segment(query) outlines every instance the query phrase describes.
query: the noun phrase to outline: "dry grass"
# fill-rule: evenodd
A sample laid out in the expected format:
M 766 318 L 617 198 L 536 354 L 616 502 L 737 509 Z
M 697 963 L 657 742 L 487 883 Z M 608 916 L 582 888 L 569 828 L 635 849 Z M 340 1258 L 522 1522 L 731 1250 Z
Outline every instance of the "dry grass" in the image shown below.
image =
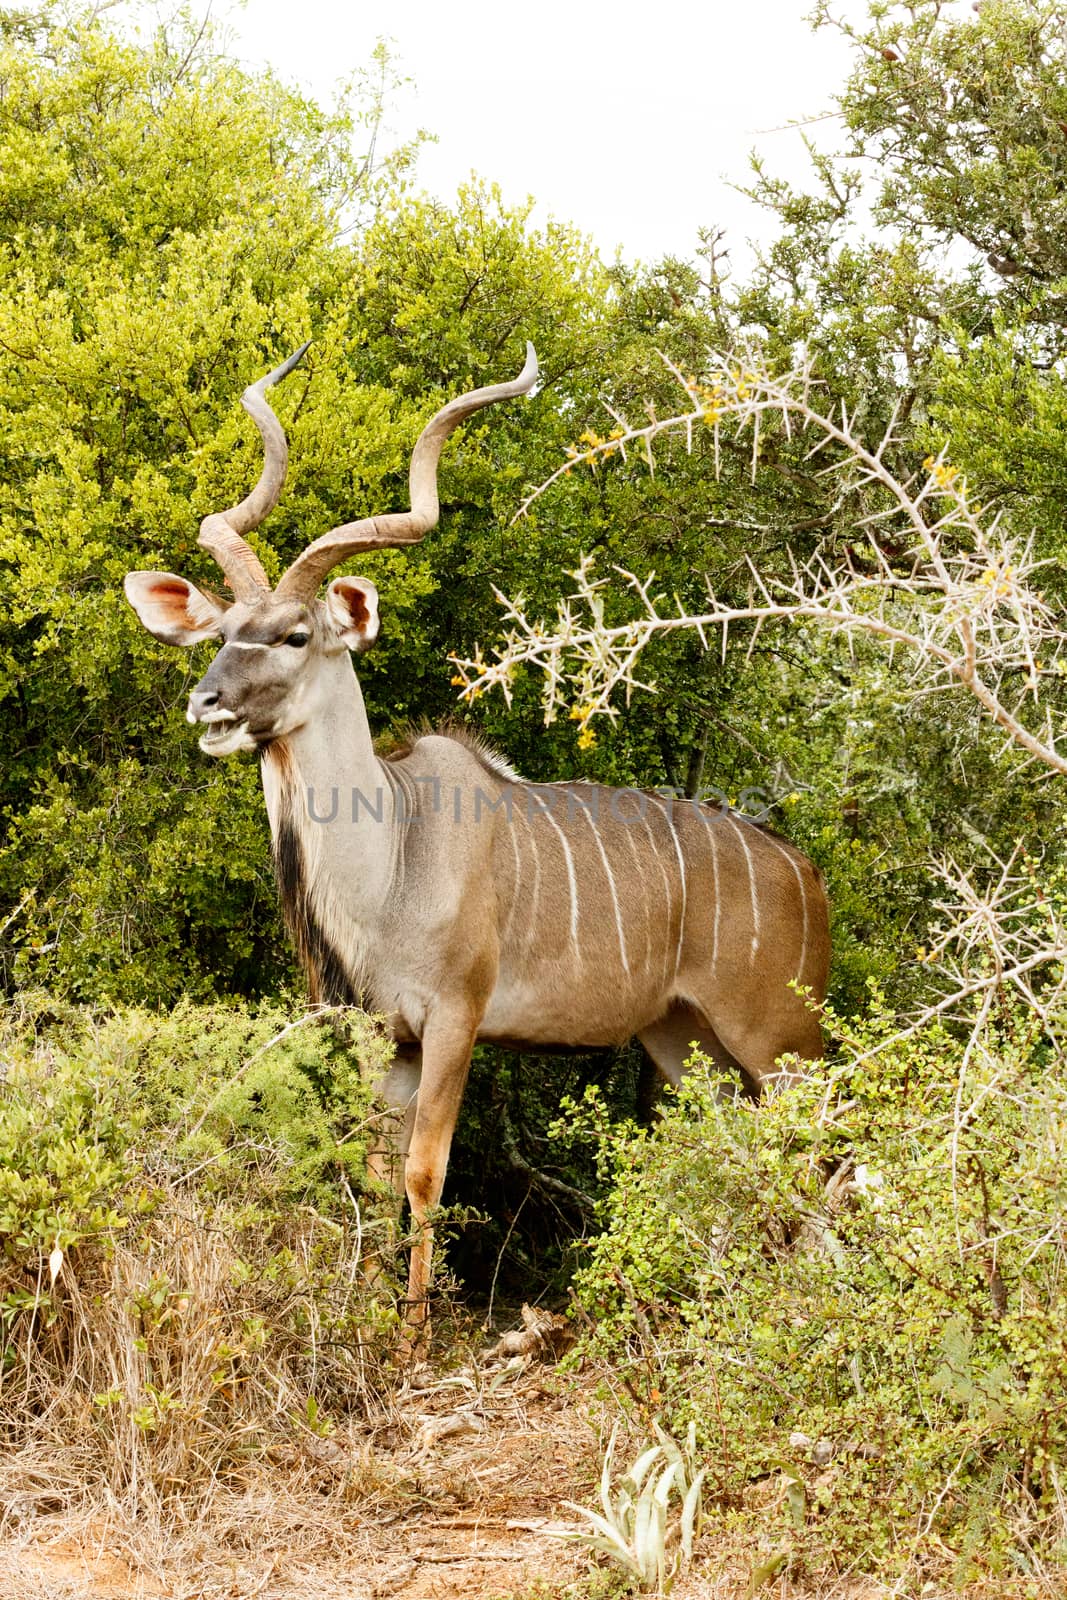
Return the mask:
M 0 1595 L 9 1600 L 365 1600 L 611 1600 L 625 1592 L 609 1568 L 549 1535 L 564 1522 L 563 1499 L 591 1500 L 615 1406 L 603 1399 L 606 1372 L 591 1369 L 566 1377 L 536 1360 L 480 1354 L 465 1341 L 475 1334 L 456 1322 L 440 1340 L 433 1368 L 379 1370 L 381 1387 L 325 1438 L 277 1413 L 271 1441 L 229 1468 L 134 1505 L 128 1490 L 110 1489 L 101 1472 L 102 1445 L 57 1439 L 2 1462 L 6 1533 L 0 1544 Z M 673 1587 L 672 1600 L 747 1600 L 753 1575 L 780 1538 L 772 1481 L 756 1483 L 744 1511 L 710 1509 L 692 1569 Z M 829 1581 L 775 1576 L 759 1586 L 759 1600 L 893 1600 L 919 1591 L 847 1573 Z M 995 1588 L 971 1585 L 962 1600 L 988 1600 L 1025 1593 L 1001 1582 Z M 641 1446 L 643 1422 L 635 1417 L 625 1445 Z M 929 1600 L 962 1592 L 933 1584 L 924 1591 Z M 79 1464 L 87 1464 L 96 1477 L 78 1481 Z
M 598 1440 L 581 1406 L 563 1413 L 531 1360 L 483 1362 L 465 1350 L 463 1331 L 439 1318 L 440 1368 L 413 1372 L 399 1362 L 396 1275 L 388 1247 L 394 1209 L 356 1191 L 333 1141 L 358 1139 L 366 1106 L 337 1070 L 330 1036 L 276 1029 L 273 1018 L 214 1008 L 162 1019 L 137 1016 L 38 1036 L 23 1018 L 4 1044 L 0 1114 L 8 1181 L 0 1187 L 5 1254 L 0 1256 L 0 1581 L 1 1600 L 44 1597 L 175 1597 L 505 1593 L 541 1574 L 573 1575 L 580 1558 L 551 1547 L 539 1532 L 562 1490 L 582 1491 L 595 1468 Z M 259 1071 L 234 1090 L 234 1058 Z
M 51 1499 L 41 1478 L 29 1475 L 27 1453 L 4 1464 L 5 1488 L 22 1481 L 27 1491 L 0 1547 L 0 1594 L 26 1600 L 110 1600 L 262 1595 L 264 1600 L 310 1600 L 340 1593 L 353 1596 L 508 1595 L 540 1578 L 564 1586 L 580 1577 L 586 1563 L 578 1553 L 560 1549 L 544 1532 L 567 1488 L 584 1491 L 597 1465 L 599 1432 L 580 1391 L 564 1400 L 563 1386 L 545 1367 L 517 1360 L 394 1373 L 391 1390 L 358 1422 L 353 1418 L 323 1439 L 305 1429 L 279 1427 L 274 1442 L 239 1471 L 215 1473 L 210 1494 L 202 1480 L 189 1498 L 176 1491 L 133 1513 L 129 1495 L 110 1494 L 98 1476 L 93 1493 L 67 1476 L 66 1493 Z M 74 1455 L 66 1455 L 65 1472 L 76 1471 Z M 43 1451 L 35 1459 L 35 1474 L 45 1467 Z
M 99 1245 L 83 1245 L 64 1261 L 57 1283 L 14 1318 L 13 1364 L 0 1384 L 0 1424 L 6 1448 L 0 1462 L 0 1495 L 5 1530 L 54 1511 L 95 1513 L 101 1503 L 142 1522 L 169 1523 L 177 1511 L 196 1523 L 245 1481 L 250 1465 L 294 1437 L 329 1433 L 332 1417 L 377 1416 L 388 1410 L 393 1379 L 388 1367 L 392 1300 L 367 1288 L 351 1235 L 305 1207 L 283 1225 L 212 1208 L 176 1185 L 146 1222 Z M 7 1287 L 23 1285 L 14 1266 Z

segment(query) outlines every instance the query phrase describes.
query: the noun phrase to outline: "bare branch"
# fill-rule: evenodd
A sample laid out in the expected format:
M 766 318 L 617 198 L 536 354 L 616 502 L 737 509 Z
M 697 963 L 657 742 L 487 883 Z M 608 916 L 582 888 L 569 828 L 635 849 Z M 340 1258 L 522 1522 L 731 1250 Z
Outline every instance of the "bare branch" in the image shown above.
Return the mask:
M 584 732 L 593 716 L 617 716 L 612 697 L 621 688 L 627 704 L 634 689 L 655 687 L 634 677 L 636 662 L 653 639 L 680 630 L 695 631 L 704 643 L 712 632 L 774 620 L 811 622 L 848 635 L 870 635 L 908 648 L 933 689 L 953 684 L 968 691 L 1014 746 L 1056 773 L 1067 776 L 1067 756 L 1059 750 L 1063 731 L 1040 701 L 1041 678 L 1067 670 L 1067 639 L 1035 583 L 1041 568 L 1032 537 L 1018 538 L 1005 531 L 998 516 L 984 526 L 981 508 L 972 503 L 963 475 L 942 456 L 927 458 L 921 473 L 903 482 L 886 463 L 887 446 L 895 440 L 896 412 L 874 451 L 856 435 L 845 412 L 839 421 L 812 406 L 813 374 L 807 358 L 783 377 L 773 377 L 750 360 L 715 357 L 699 383 L 663 359 L 687 398 L 687 408 L 644 425 L 627 427 L 623 418 L 606 438 L 587 431 L 566 461 L 525 500 L 520 516 L 561 477 L 584 465 L 596 471 L 637 444 L 652 467 L 654 445 L 663 434 L 681 433 L 690 451 L 697 427 L 711 428 L 717 450 L 722 429 L 730 425 L 736 438 L 751 428 L 755 472 L 764 418 L 814 435 L 810 455 L 831 448 L 835 458 L 825 467 L 843 479 L 835 513 L 851 490 L 873 494 L 882 502 L 855 522 L 857 527 L 879 527 L 883 541 L 904 545 L 904 555 L 892 562 L 868 530 L 874 573 L 861 572 L 847 555 L 833 568 L 818 554 L 783 580 L 751 572 L 762 604 L 739 607 L 720 602 L 709 585 L 709 607 L 696 614 L 668 611 L 649 588 L 653 580 L 619 569 L 626 591 L 639 602 L 635 615 L 609 622 L 607 581 L 596 577 L 589 557 L 573 575 L 577 588 L 560 602 L 554 622 L 531 621 L 522 602 L 500 596 L 508 632 L 493 657 L 453 658 L 465 699 L 497 686 L 510 696 L 509 684 L 520 667 L 535 667 L 545 674 L 544 706 L 546 723 L 568 706 Z
M 1067 634 L 1041 594 L 1034 538 L 1017 536 L 972 501 L 964 476 L 941 452 L 908 477 L 897 476 L 887 458 L 898 450 L 899 407 L 873 450 L 858 436 L 847 413 L 829 414 L 812 403 L 817 384 L 807 357 L 782 377 L 771 376 L 753 357 L 714 357 L 700 381 L 665 361 L 686 399 L 674 414 L 633 427 L 615 412 L 616 428 L 605 439 L 587 431 L 568 459 L 523 502 L 520 517 L 560 479 L 583 465 L 594 471 L 644 460 L 653 469 L 657 441 L 678 434 L 689 452 L 701 427 L 713 433 L 715 474 L 721 470 L 720 440 L 725 428 L 738 445 L 750 429 L 752 473 L 759 468 L 761 441 L 776 429 L 787 438 L 810 436 L 806 459 L 824 457 L 820 473 L 833 473 L 840 484 L 828 523 L 857 508 L 851 524 L 867 534 L 863 558 L 789 555 L 789 574 L 770 577 L 746 558 L 750 604 L 720 601 L 709 579 L 707 606 L 693 613 L 655 591 L 655 578 L 616 568 L 614 579 L 597 575 L 592 557 L 583 558 L 551 622 L 530 618 L 523 598 L 499 595 L 506 633 L 491 657 L 453 658 L 465 699 L 499 687 L 510 702 L 512 681 L 522 668 L 542 673 L 545 723 L 565 711 L 580 724 L 579 744 L 593 743 L 595 717 L 615 718 L 636 689 L 655 693 L 655 683 L 636 676 L 640 659 L 652 641 L 680 631 L 695 632 L 705 649 L 720 635 L 724 654 L 731 629 L 750 628 L 749 651 L 761 627 L 772 622 L 809 623 L 850 639 L 865 636 L 905 650 L 912 658 L 912 694 L 963 689 L 1004 736 L 1005 746 L 1052 777 L 1067 775 L 1062 717 L 1041 686 L 1067 674 Z M 960 1083 L 1002 996 L 1013 995 L 1053 1034 L 1067 1008 L 1067 934 L 1053 896 L 1042 889 L 1036 863 L 1018 849 L 1006 862 L 993 858 L 982 882 L 951 859 L 934 864 L 945 891 L 932 946 L 915 952 L 939 994 L 890 1044 L 938 1018 L 965 1022 L 970 1031 Z

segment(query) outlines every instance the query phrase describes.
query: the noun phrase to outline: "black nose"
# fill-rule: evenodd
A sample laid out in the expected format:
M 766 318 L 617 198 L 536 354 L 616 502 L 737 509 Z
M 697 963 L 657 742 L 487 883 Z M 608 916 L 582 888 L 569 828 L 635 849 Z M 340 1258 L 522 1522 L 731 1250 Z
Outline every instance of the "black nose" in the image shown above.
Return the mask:
M 188 708 L 190 720 L 195 721 L 200 720 L 205 712 L 218 708 L 221 696 L 218 691 L 197 689 L 190 694 Z

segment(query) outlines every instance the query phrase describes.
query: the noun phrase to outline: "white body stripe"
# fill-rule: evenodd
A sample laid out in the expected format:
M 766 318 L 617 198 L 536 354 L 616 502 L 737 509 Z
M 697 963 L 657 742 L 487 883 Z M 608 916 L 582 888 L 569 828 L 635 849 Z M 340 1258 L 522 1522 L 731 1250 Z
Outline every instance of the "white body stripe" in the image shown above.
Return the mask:
M 684 861 L 673 818 L 667 806 L 655 796 L 651 796 L 661 808 L 668 826 L 678 862 L 681 888 L 681 906 L 677 937 L 675 965 L 674 971 L 676 976 L 679 969 L 686 914 L 687 896 L 687 887 Z
M 624 832 L 630 847 L 634 862 L 634 882 L 640 885 L 645 925 L 645 953 L 644 968 L 647 973 L 651 974 L 651 957 L 652 953 L 651 936 L 651 910 L 647 890 L 647 875 L 637 851 L 630 826 L 625 826 Z
M 722 813 L 717 813 L 704 823 L 710 846 L 712 862 L 714 909 L 711 961 L 713 972 L 717 958 L 722 902 L 720 888 L 715 830 L 719 824 L 718 818 Z
M 399 814 L 408 820 L 414 815 L 415 801 L 402 773 L 392 771 L 389 767 L 384 768 L 392 793 L 395 819 Z M 397 828 L 395 832 L 396 842 L 393 847 L 392 858 L 393 879 L 397 886 L 397 892 L 402 894 L 406 880 L 406 850 L 404 846 L 404 830 Z M 399 807 L 397 803 L 398 793 L 400 798 Z
M 736 832 L 744 852 L 749 878 L 752 914 L 753 931 L 750 949 L 750 966 L 754 964 L 759 945 L 760 929 L 760 917 L 755 874 L 750 850 L 742 828 L 735 817 L 731 814 L 730 821 Z
M 668 875 L 661 861 L 646 811 L 642 815 L 641 819 L 649 839 L 649 845 L 663 879 L 666 898 L 666 914 L 668 927 L 673 914 L 673 905 Z M 664 944 L 664 982 L 667 982 L 667 965 L 669 954 L 665 939 Z
M 506 947 L 515 913 L 521 881 L 521 864 L 514 820 L 512 819 L 507 823 L 506 831 L 510 840 L 514 859 L 514 873 L 511 900 L 501 937 L 501 946 Z
M 531 943 L 537 928 L 539 912 L 541 869 L 539 852 L 536 837 L 528 823 L 526 831 L 530 843 L 534 861 L 534 879 L 530 915 L 527 925 L 524 943 L 524 955 L 528 955 Z
M 577 885 L 572 854 L 565 835 L 547 808 L 546 809 L 540 813 L 555 829 L 563 848 L 567 869 L 569 885 L 571 908 L 570 935 L 572 943 L 578 948 L 578 925 L 579 919 Z
M 780 843 L 772 837 L 765 836 L 779 851 L 789 863 L 795 875 L 800 892 L 802 912 L 801 945 L 797 968 L 796 982 L 801 983 L 806 956 L 808 937 L 808 907 L 806 890 L 801 870 L 791 853 Z
M 595 822 L 584 807 L 582 809 L 591 829 L 599 851 L 608 883 L 615 916 L 618 941 L 623 969 L 629 976 L 630 970 L 622 920 L 615 883 L 608 858 L 597 830 Z

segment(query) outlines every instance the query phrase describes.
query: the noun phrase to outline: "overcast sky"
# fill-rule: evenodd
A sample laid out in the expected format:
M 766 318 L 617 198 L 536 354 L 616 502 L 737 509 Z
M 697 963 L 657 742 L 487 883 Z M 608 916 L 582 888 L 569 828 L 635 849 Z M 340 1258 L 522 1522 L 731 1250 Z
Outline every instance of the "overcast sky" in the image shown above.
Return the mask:
M 851 52 L 835 30 L 812 31 L 805 19 L 810 0 L 682 0 L 567 4 L 560 0 L 461 0 L 362 0 L 249 0 L 244 10 L 226 13 L 225 0 L 215 2 L 236 35 L 237 53 L 251 65 L 266 62 L 326 100 L 337 81 L 368 61 L 377 36 L 392 38 L 402 71 L 414 81 L 402 94 L 390 121 L 401 135 L 420 125 L 439 137 L 419 161 L 419 185 L 446 198 L 472 170 L 500 183 L 509 202 L 535 195 L 541 215 L 577 223 L 610 259 L 619 245 L 629 259 L 692 253 L 700 226 L 727 227 L 739 265 L 746 236 L 767 236 L 769 223 L 729 185 L 745 181 L 748 151 L 755 145 L 777 172 L 798 178 L 806 168 L 801 138 L 787 123 L 823 113 L 848 70 Z M 808 130 L 825 146 L 839 137 L 836 122 L 823 120 Z M 866 14 L 865 0 L 838 0 L 835 12 L 857 19 Z

